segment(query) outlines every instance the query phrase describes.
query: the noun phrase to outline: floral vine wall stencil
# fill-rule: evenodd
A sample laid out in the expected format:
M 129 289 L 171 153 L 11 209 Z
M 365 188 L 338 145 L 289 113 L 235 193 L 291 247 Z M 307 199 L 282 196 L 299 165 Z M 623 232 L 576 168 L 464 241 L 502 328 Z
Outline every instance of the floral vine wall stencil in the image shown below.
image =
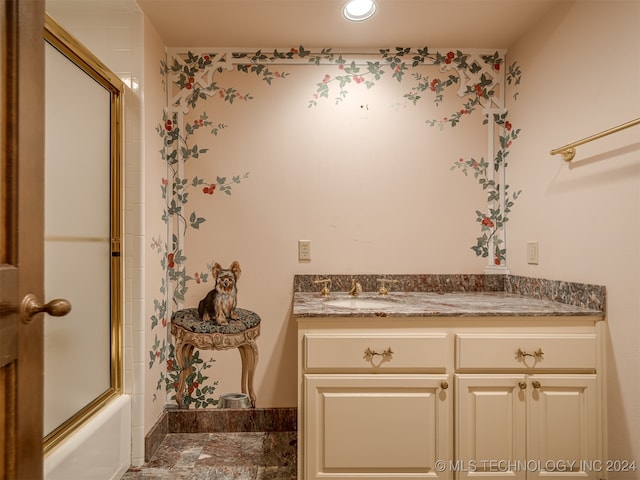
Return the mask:
M 416 107 L 429 99 L 435 107 L 453 104 L 444 100 L 452 95 L 460 99 L 459 106 L 440 117 L 423 119 L 427 127 L 452 128 L 471 119 L 474 112 L 481 112 L 482 124 L 488 131 L 487 156 L 456 160 L 451 168 L 467 175 L 471 171 L 486 194 L 487 204 L 474 212 L 481 232 L 472 248 L 477 256 L 488 257 L 487 271 L 507 272 L 504 230 L 514 203 L 521 191 L 512 192 L 504 180 L 509 148 L 520 132 L 509 123 L 504 97 L 507 85 L 518 87 L 522 74 L 516 63 L 505 68 L 505 50 L 457 50 L 433 51 L 426 47 L 416 49 L 400 47 L 381 49 L 376 52 L 345 53 L 326 48 L 312 51 L 299 46 L 288 49 L 250 52 L 227 49 L 168 49 L 167 60 L 161 62 L 160 70 L 167 94 L 166 109 L 155 130 L 165 145 L 159 154 L 167 169 L 166 177 L 160 179 L 160 191 L 165 206 L 162 219 L 167 226 L 166 238 L 153 239 L 151 247 L 158 255 L 164 275 L 151 319 L 154 342 L 149 355 L 149 369 L 158 364 L 165 367 L 157 383 L 158 393 L 164 388 L 169 400 L 175 397 L 175 383 L 179 374 L 167 327 L 172 312 L 181 308 L 190 285 L 208 282 L 213 259 L 205 265 L 194 267 L 185 251 L 185 236 L 196 234 L 207 220 L 206 215 L 189 208 L 193 195 L 203 195 L 215 201 L 232 196 L 235 188 L 249 178 L 249 172 L 186 175 L 185 165 L 195 162 L 211 162 L 217 153 L 201 146 L 195 141 L 205 135 L 215 138 L 232 127 L 219 117 L 213 102 L 219 101 L 228 106 L 254 101 L 254 94 L 226 83 L 225 71 L 253 77 L 269 86 L 293 76 L 291 65 L 321 69 L 317 82 L 309 86 L 310 96 L 306 100 L 308 109 L 314 109 L 323 101 L 332 101 L 337 105 L 343 103 L 353 88 L 373 89 L 385 77 L 408 85 L 398 103 Z M 189 377 L 183 402 L 196 408 L 215 405 L 213 396 L 217 382 L 204 375 L 213 363 L 194 356 L 193 374 Z
M 451 170 L 458 169 L 468 176 L 468 171 L 472 171 L 479 184 L 487 193 L 488 211 L 476 210 L 476 220 L 481 226 L 481 236 L 476 239 L 477 243 L 471 247 L 477 256 L 488 257 L 493 253 L 493 261 L 496 266 L 501 265 L 506 259 L 506 249 L 503 241 L 498 234 L 503 230 L 514 202 L 520 194 L 521 190 L 510 193 L 508 184 L 496 182 L 493 173 L 490 169 L 490 164 L 483 159 L 477 160 L 473 159 L 465 160 L 461 158 L 451 166 Z M 509 153 L 508 149 L 518 136 L 520 129 L 514 129 L 510 122 L 506 120 L 506 113 L 501 115 L 495 114 L 493 120 L 497 125 L 504 125 L 505 134 L 499 137 L 500 146 L 493 164 L 493 169 L 496 173 L 502 168 L 506 168 L 507 164 L 506 159 Z
M 185 166 L 188 162 L 205 157 L 211 153 L 191 140 L 197 131 L 205 131 L 215 137 L 229 127 L 225 123 L 212 121 L 206 111 L 202 111 L 193 121 L 185 121 L 186 114 L 196 111 L 202 101 L 212 97 L 231 104 L 241 101 L 246 102 L 253 99 L 252 94 L 244 93 L 231 86 L 223 86 L 216 80 L 216 74 L 221 74 L 227 69 L 211 67 L 216 54 L 193 54 L 189 52 L 184 56 L 175 56 L 171 65 L 161 61 L 161 70 L 170 100 L 161 122 L 155 130 L 162 139 L 164 147 L 160 152 L 162 161 L 167 165 L 167 177 L 161 179 L 160 189 L 165 207 L 162 219 L 168 226 L 168 241 L 153 240 L 152 248 L 159 254 L 161 266 L 165 274 L 159 292 L 162 298 L 154 300 L 154 313 L 151 318 L 151 330 L 162 328 L 161 340 L 155 332 L 153 347 L 149 353 L 149 368 L 153 367 L 156 361 L 166 365 L 166 374 L 162 371 L 155 390 L 160 391 L 164 388 L 170 399 L 174 399 L 179 373 L 173 348 L 168 342 L 167 324 L 172 312 L 182 307 L 190 283 L 207 283 L 214 261 L 209 262 L 204 270 L 190 273 L 186 269 L 187 257 L 184 251 L 184 237 L 190 231 L 198 230 L 207 219 L 196 211 L 188 209 L 191 196 L 195 194 L 217 197 L 221 194 L 231 195 L 234 187 L 249 178 L 249 173 L 228 175 L 217 175 L 211 179 L 195 176 L 187 178 L 185 174 Z M 194 404 L 196 408 L 214 405 L 218 402 L 212 398 L 217 382 L 207 385 L 203 383 L 209 378 L 202 373 L 211 367 L 213 360 L 203 361 L 197 353 L 186 368 L 194 367 L 188 379 L 183 400 L 184 405 Z M 261 65 L 240 67 L 240 71 L 257 74 L 269 84 L 275 78 L 286 77 Z
M 461 120 L 462 116 L 470 114 L 478 107 L 503 106 L 503 101 L 494 88 L 502 83 L 501 67 L 504 61 L 498 51 L 491 54 L 454 52 L 449 50 L 445 55 L 439 52 L 430 53 L 427 47 L 416 50 L 398 47 L 394 50 L 388 49 L 379 50 L 381 61 L 368 61 L 364 64 L 354 61 L 348 62 L 340 55 L 336 56 L 326 49 L 321 56 L 312 57 L 317 64 L 322 59 L 337 66 L 340 72 L 335 75 L 325 74 L 308 106 L 316 106 L 319 99 L 328 98 L 331 84 L 337 84 L 339 90 L 335 98 L 336 104 L 341 102 L 348 95 L 347 84 L 363 84 L 369 89 L 386 74 L 388 68 L 393 78 L 401 83 L 411 69 L 419 66 L 430 65 L 439 66 L 439 73 L 452 72 L 445 78 L 426 76 L 418 72 L 410 74 L 416 84 L 403 96 L 415 105 L 422 99 L 424 92 L 434 93 L 434 102 L 437 106 L 442 102 L 445 90 L 454 85 L 458 85 L 457 95 L 470 97 L 463 108 L 440 120 L 427 120 L 428 124 L 443 127 L 448 123 L 453 127 Z
M 472 168 L 476 179 L 487 193 L 487 207 L 484 211 L 476 210 L 476 221 L 480 223 L 481 234 L 471 248 L 478 256 L 489 257 L 490 267 L 500 268 L 506 264 L 506 248 L 504 244 L 504 227 L 514 203 L 521 191 L 510 194 L 505 179 L 506 159 L 510 145 L 518 136 L 520 129 L 514 129 L 507 119 L 508 112 L 504 108 L 504 82 L 517 87 L 521 80 L 521 71 L 517 63 L 511 64 L 506 75 L 503 74 L 504 52 L 487 53 L 454 51 L 440 52 L 430 52 L 427 47 L 415 50 L 397 47 L 378 51 L 382 60 L 361 62 L 348 61 L 341 55 L 333 55 L 330 50 L 323 50 L 320 55 L 312 56 L 312 61 L 317 64 L 322 60 L 338 67 L 338 74 L 326 73 L 317 85 L 317 89 L 309 103 L 309 107 L 317 106 L 319 99 L 328 99 L 332 85 L 336 85 L 338 90 L 334 97 L 336 105 L 342 102 L 348 94 L 347 85 L 363 85 L 370 89 L 389 71 L 394 79 L 401 83 L 412 68 L 424 65 L 432 65 L 439 67 L 437 75 L 431 77 L 418 72 L 411 73 L 414 84 L 403 97 L 415 105 L 430 93 L 436 106 L 442 104 L 446 90 L 457 85 L 456 94 L 465 100 L 461 108 L 440 119 L 426 119 L 428 126 L 437 126 L 442 130 L 447 126 L 454 127 L 478 108 L 482 109 L 485 116 L 482 124 L 489 126 L 491 140 L 498 136 L 499 147 L 495 148 L 493 140 L 489 142 L 488 158 L 492 158 L 491 165 L 483 159 L 456 162 L 452 168 L 461 167 L 466 176 L 468 168 Z

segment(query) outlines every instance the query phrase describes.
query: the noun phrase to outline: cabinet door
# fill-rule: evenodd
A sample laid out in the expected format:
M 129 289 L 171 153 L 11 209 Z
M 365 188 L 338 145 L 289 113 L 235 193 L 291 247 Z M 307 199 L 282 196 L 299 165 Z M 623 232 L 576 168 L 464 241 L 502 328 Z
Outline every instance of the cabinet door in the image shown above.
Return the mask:
M 458 374 L 456 378 L 456 462 L 452 469 L 456 470 L 458 478 L 486 477 L 491 471 L 491 478 L 506 477 L 520 479 L 526 478 L 526 472 L 520 466 L 526 463 L 526 379 L 524 375 L 466 375 Z
M 528 413 L 528 458 L 537 462 L 538 468 L 529 473 L 529 478 L 561 478 L 565 477 L 598 478 L 598 467 L 602 465 L 599 461 L 597 439 L 597 423 L 598 413 L 596 389 L 596 375 L 533 375 L 529 377 L 530 382 Z
M 304 480 L 312 480 L 317 478 L 342 479 L 369 479 L 374 477 L 378 480 L 407 478 L 416 479 L 449 479 L 451 474 L 436 461 L 442 460 L 448 464 L 451 458 L 452 400 L 448 385 L 449 375 L 387 375 L 306 374 L 304 378 L 305 411 L 303 418 Z

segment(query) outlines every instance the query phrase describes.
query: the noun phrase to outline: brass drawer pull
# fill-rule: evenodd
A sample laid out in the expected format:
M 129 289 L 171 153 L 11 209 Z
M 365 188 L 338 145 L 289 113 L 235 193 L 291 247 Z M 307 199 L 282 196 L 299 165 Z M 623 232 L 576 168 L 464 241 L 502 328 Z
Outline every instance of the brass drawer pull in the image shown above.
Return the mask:
M 520 381 L 518 384 L 518 385 L 521 390 L 525 390 L 527 387 L 527 383 L 524 381 Z
M 442 381 L 440 385 L 443 390 L 445 390 L 449 388 L 449 386 L 448 382 L 444 381 Z
M 541 385 L 539 381 L 534 381 L 533 380 L 532 385 L 534 389 L 538 389 L 542 386 Z
M 516 352 L 516 356 L 518 360 L 522 360 L 526 357 L 532 357 L 536 359 L 534 360 L 542 360 L 544 356 L 544 353 L 541 348 L 532 353 L 529 353 L 518 348 Z
M 364 353 L 364 358 L 368 361 L 372 361 L 372 359 L 376 356 L 381 356 L 383 357 L 383 361 L 387 361 L 391 360 L 393 353 L 393 351 L 389 348 L 385 350 L 381 353 L 379 353 L 373 350 L 370 349 L 372 348 L 367 348 Z

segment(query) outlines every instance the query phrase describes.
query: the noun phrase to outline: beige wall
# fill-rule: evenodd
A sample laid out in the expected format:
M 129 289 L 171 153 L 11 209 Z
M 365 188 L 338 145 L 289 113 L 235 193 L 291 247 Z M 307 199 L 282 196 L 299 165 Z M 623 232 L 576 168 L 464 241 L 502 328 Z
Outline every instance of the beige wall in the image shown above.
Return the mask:
M 513 274 L 606 285 L 608 298 L 607 391 L 608 397 L 609 459 L 640 460 L 640 144 L 640 126 L 577 148 L 576 160 L 569 166 L 558 156 L 550 156 L 549 150 L 640 117 L 640 2 L 564 2 L 510 49 L 510 61 L 517 60 L 524 71 L 520 97 L 511 107 L 514 121 L 524 132 L 513 148 L 508 182 L 524 191 L 509 226 L 510 266 Z M 526 241 L 539 240 L 540 264 L 532 267 L 526 263 Z M 633 476 L 610 474 L 608 478 L 629 478 Z
M 444 118 L 460 110 L 467 99 L 456 96 L 457 85 L 447 91 L 443 104 L 436 106 L 430 91 L 416 107 L 403 97 L 412 84 L 410 73 L 401 85 L 389 75 L 370 89 L 350 83 L 346 99 L 337 106 L 333 99 L 337 89 L 311 109 L 308 104 L 323 76 L 340 74 L 338 67 L 307 65 L 270 67 L 288 76 L 274 79 L 270 86 L 257 75 L 225 70 L 214 78 L 219 85 L 253 96 L 250 101 L 223 102 L 217 94 L 203 101 L 185 115 L 185 124 L 192 124 L 204 114 L 215 124 L 222 122 L 228 126 L 214 136 L 205 127 L 190 135 L 186 146 L 209 150 L 185 163 L 184 176 L 190 186 L 195 177 L 215 183 L 215 178 L 250 175 L 232 186 L 231 196 L 217 190 L 212 196 L 202 192 L 202 187 L 184 189 L 190 196 L 183 213 L 187 217 L 193 212 L 207 220 L 197 229 L 187 228 L 183 250 L 185 271 L 190 277 L 207 272 L 207 266 L 215 260 L 227 268 L 236 259 L 243 269 L 238 285 L 238 306 L 257 312 L 262 317 L 261 335 L 257 341 L 260 355 L 255 380 L 257 407 L 291 407 L 297 404 L 295 322 L 290 313 L 294 273 L 481 273 L 488 262 L 470 250 L 480 232 L 474 210 L 486 208 L 486 194 L 474 178 L 450 169 L 462 157 L 487 157 L 487 129 L 478 110 L 455 127 L 430 127 L 425 121 Z M 240 391 L 240 357 L 236 349 L 222 352 L 201 352 L 202 358 L 216 360 L 205 373 L 218 383 L 214 398 L 223 393 Z M 213 284 L 190 281 L 183 307 L 196 307 Z M 297 257 L 297 240 L 311 239 L 312 262 L 300 263 Z M 436 78 L 448 78 L 435 66 L 421 69 L 421 73 Z

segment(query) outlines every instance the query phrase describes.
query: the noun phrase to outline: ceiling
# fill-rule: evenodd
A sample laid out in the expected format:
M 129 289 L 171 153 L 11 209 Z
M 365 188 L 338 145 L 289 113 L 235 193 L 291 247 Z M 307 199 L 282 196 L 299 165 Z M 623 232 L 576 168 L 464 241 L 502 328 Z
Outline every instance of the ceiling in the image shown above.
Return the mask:
M 378 0 L 378 10 L 371 20 L 359 23 L 350 23 L 341 16 L 341 9 L 345 0 L 136 0 L 139 5 L 168 47 L 236 47 L 249 49 L 294 47 L 343 49 L 347 48 L 410 47 L 449 48 L 507 48 L 554 6 L 564 0 Z

